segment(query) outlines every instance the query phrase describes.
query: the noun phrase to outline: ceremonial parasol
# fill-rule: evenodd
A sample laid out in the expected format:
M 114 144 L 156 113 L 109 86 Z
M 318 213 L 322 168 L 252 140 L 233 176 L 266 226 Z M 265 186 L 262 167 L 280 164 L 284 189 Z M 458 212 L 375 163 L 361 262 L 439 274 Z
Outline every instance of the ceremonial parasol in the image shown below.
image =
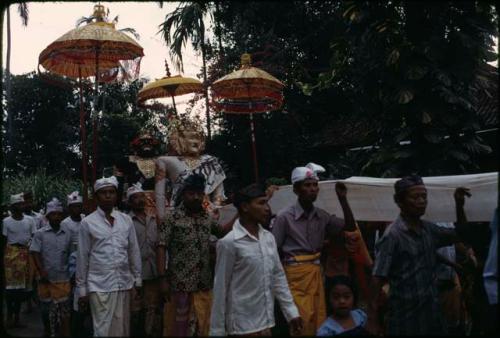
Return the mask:
M 94 6 L 94 13 L 92 19 L 96 20 L 82 27 L 71 30 L 45 48 L 39 55 L 39 62 L 48 72 L 79 79 L 80 85 L 80 122 L 82 157 L 82 165 L 84 189 L 83 194 L 85 201 L 87 197 L 87 164 L 85 118 L 83 107 L 83 95 L 81 83 L 81 78 L 95 77 L 95 94 L 93 118 L 94 140 L 93 138 L 92 180 L 96 180 L 97 156 L 97 98 L 99 82 L 102 82 L 101 78 L 106 75 L 105 81 L 118 79 L 120 74 L 127 76 L 130 71 L 138 75 L 141 58 L 144 56 L 143 49 L 136 41 L 121 31 L 115 29 L 115 23 L 105 22 L 106 14 L 104 7 L 99 4 Z
M 253 113 L 260 113 L 278 110 L 283 105 L 283 97 L 282 90 L 284 86 L 279 80 L 263 70 L 256 67 L 251 67 L 251 58 L 250 54 L 243 54 L 241 57 L 241 68 L 219 79 L 212 84 L 212 92 L 213 104 L 216 110 L 231 114 L 249 114 L 250 119 L 250 123 L 255 180 L 259 181 L 254 122 L 253 119 Z
M 196 79 L 187 77 L 183 77 L 180 75 L 171 76 L 168 66 L 167 61 L 165 61 L 166 77 L 164 77 L 148 84 L 141 89 L 138 94 L 138 101 L 139 105 L 145 105 L 144 103 L 149 99 L 171 97 L 176 115 L 177 111 L 174 97 L 195 92 L 201 92 L 203 88 L 200 81 Z

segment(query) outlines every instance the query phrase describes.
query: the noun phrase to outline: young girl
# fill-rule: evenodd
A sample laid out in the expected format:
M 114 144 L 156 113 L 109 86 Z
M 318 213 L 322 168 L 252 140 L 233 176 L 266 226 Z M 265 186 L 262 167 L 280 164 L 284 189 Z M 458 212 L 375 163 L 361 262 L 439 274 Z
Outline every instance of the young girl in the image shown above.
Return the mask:
M 367 315 L 362 310 L 354 308 L 357 301 L 357 295 L 355 291 L 354 286 L 350 278 L 346 276 L 336 276 L 331 279 L 331 289 L 329 297 L 332 310 L 332 315 L 325 320 L 317 332 L 317 336 L 352 335 L 367 335 L 368 333 L 364 328 L 367 321 Z

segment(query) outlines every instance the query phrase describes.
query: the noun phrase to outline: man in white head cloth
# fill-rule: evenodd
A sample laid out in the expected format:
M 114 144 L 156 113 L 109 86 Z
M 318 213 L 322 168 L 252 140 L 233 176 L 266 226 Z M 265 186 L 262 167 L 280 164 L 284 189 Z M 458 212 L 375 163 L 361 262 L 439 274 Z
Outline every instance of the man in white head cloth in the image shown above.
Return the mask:
M 318 174 L 325 171 L 323 167 L 312 162 L 303 167 L 297 167 L 292 172 L 291 178 L 294 193 L 299 197 L 296 203 L 280 212 L 276 218 L 272 229 L 285 271 L 290 289 L 303 321 L 303 331 L 298 335 L 314 336 L 317 330 L 326 318 L 326 308 L 323 284 L 319 258 L 325 239 L 342 234 L 342 230 L 347 231 L 354 231 L 356 227 L 354 218 L 347 202 L 347 190 L 344 184 L 339 182 L 335 189 L 344 213 L 345 221 L 329 214 L 324 210 L 313 206 L 319 193 Z
M 27 294 L 32 288 L 29 270 L 29 265 L 28 248 L 33 234 L 36 230 L 36 224 L 33 218 L 23 214 L 25 206 L 23 192 L 10 196 L 10 209 L 11 215 L 3 220 L 2 233 L 3 236 L 2 241 L 6 244 L 4 253 L 5 294 L 7 309 L 7 328 L 19 326 L 19 322 L 20 308 L 22 300 L 26 299 Z
M 71 232 L 72 240 L 72 252 L 77 250 L 78 238 L 79 227 L 82 220 L 85 216 L 83 213 L 83 200 L 78 191 L 74 191 L 67 196 L 67 208 L 69 215 L 61 222 L 61 226 L 66 227 Z
M 80 225 L 78 243 L 76 282 L 80 295 L 79 306 L 85 307 L 89 302 L 93 321 L 94 336 L 98 337 L 107 336 L 128 336 L 130 327 L 130 294 L 133 287 L 138 289 L 142 286 L 141 271 L 141 256 L 133 222 L 129 216 L 114 209 L 117 202 L 117 191 L 118 183 L 115 177 L 98 179 L 93 186 L 98 209 L 83 219 Z
M 131 217 L 134 224 L 141 254 L 143 289 L 142 295 L 132 292 L 131 314 L 132 318 L 132 336 L 160 336 L 161 332 L 160 299 L 161 299 L 160 286 L 156 261 L 156 247 L 158 243 L 158 238 L 156 218 L 155 214 L 148 213 L 146 209 L 147 203 L 147 197 L 145 192 L 142 188 L 142 184 L 138 182 L 129 187 L 126 193 L 128 204 L 131 210 L 128 215 Z
M 71 234 L 68 228 L 61 227 L 61 222 L 64 218 L 63 207 L 61 202 L 56 198 L 54 198 L 46 204 L 46 210 L 45 215 L 49 224 L 36 231 L 30 246 L 30 252 L 34 259 L 35 265 L 40 277 L 38 287 L 38 295 L 40 302 L 40 307 L 46 336 L 70 336 L 69 324 L 70 324 L 69 300 L 71 289 L 68 268 L 69 257 L 71 245 Z
M 72 299 L 71 303 L 73 312 L 71 316 L 72 320 L 71 324 L 73 333 L 81 333 L 84 329 L 82 326 L 84 319 L 78 311 L 78 298 L 79 293 L 76 287 L 75 281 L 78 239 L 79 229 L 82 220 L 85 216 L 83 213 L 83 199 L 78 191 L 72 191 L 67 197 L 67 210 L 70 215 L 61 222 L 61 226 L 69 230 L 71 235 L 71 252 L 69 260 L 69 270 L 71 279 L 72 293 Z

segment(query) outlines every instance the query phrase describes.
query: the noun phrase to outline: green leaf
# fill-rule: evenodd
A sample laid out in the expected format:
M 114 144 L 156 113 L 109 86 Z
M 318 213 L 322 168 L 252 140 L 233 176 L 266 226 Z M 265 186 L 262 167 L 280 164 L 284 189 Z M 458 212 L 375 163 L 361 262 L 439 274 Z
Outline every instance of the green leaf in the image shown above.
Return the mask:
M 394 49 L 388 56 L 387 58 L 386 65 L 392 65 L 396 63 L 399 60 L 400 54 L 398 50 L 399 49 Z
M 422 123 L 424 124 L 428 124 L 432 122 L 432 118 L 431 117 L 427 112 L 423 111 L 422 114 Z
M 413 80 L 418 80 L 424 77 L 428 71 L 426 67 L 417 66 L 413 66 L 415 67 L 412 67 L 407 71 L 407 75 L 408 79 Z
M 398 93 L 397 98 L 399 104 L 406 104 L 413 100 L 414 96 L 413 92 L 409 90 L 405 89 L 407 90 L 402 90 Z
M 440 143 L 442 139 L 440 135 L 433 133 L 424 133 L 424 138 L 430 143 L 436 144 Z
M 458 150 L 454 149 L 449 152 L 450 156 L 451 156 L 456 159 L 464 162 L 469 160 L 471 158 L 467 154 Z

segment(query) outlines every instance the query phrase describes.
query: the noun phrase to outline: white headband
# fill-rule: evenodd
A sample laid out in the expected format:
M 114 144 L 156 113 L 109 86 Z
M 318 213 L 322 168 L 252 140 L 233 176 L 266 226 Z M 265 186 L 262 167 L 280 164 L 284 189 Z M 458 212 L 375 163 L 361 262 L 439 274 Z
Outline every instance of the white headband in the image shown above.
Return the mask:
M 302 167 L 297 167 L 292 171 L 291 178 L 292 184 L 302 181 L 308 178 L 319 180 L 317 173 L 321 173 L 326 171 L 322 166 L 312 163 L 308 163 L 306 166 Z
M 68 195 L 67 196 L 67 205 L 75 204 L 78 203 L 82 203 L 83 201 L 82 196 L 79 195 L 78 191 L 75 191 Z
M 24 194 L 22 193 L 18 193 L 20 194 L 15 194 L 10 196 L 10 205 L 12 205 L 18 203 L 24 202 Z
M 129 199 L 132 195 L 137 193 L 144 192 L 144 191 L 142 188 L 142 184 L 139 182 L 138 182 L 134 184 L 129 188 L 128 189 L 126 195 L 127 199 Z
M 106 178 L 104 177 L 95 181 L 94 186 L 94 192 L 96 192 L 101 189 L 107 187 L 114 186 L 112 187 L 118 188 L 118 182 L 115 176 L 111 176 Z
M 45 214 L 47 215 L 52 212 L 58 212 L 56 211 L 63 212 L 63 207 L 61 203 L 58 199 L 54 197 L 51 201 L 46 204 L 46 212 Z

